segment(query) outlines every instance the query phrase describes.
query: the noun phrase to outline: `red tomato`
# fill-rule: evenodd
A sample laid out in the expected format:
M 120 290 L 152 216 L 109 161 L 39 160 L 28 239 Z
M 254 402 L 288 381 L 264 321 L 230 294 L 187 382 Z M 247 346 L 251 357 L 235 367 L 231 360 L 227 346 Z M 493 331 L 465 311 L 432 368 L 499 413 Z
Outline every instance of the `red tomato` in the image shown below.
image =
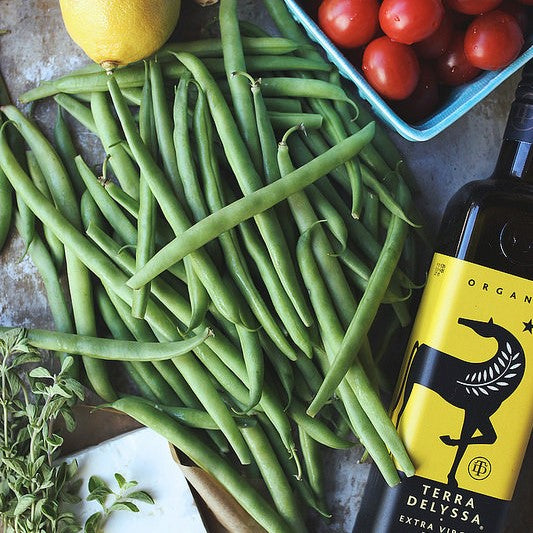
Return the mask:
M 378 14 L 379 8 L 377 0 L 324 0 L 321 4 L 318 11 L 318 21 L 321 28 L 332 41 L 339 46 L 346 48 L 355 48 L 363 45 L 369 42 L 375 34 L 378 27 Z
M 453 37 L 447 51 L 437 59 L 436 68 L 438 77 L 443 84 L 451 86 L 458 86 L 471 80 L 479 74 L 480 69 L 472 65 L 467 59 L 464 52 L 464 33 L 460 32 L 456 32 Z
M 414 45 L 418 56 L 425 59 L 435 59 L 445 52 L 450 42 L 454 32 L 452 17 L 447 12 L 441 22 L 441 23 L 435 32 L 425 39 Z
M 503 0 L 446 0 L 449 7 L 459 12 L 474 15 L 480 14 L 491 10 L 498 6 Z
M 509 0 L 504 0 L 502 4 L 498 8 L 498 10 L 503 11 L 509 14 L 514 17 L 517 21 L 524 35 L 526 34 L 528 29 L 529 23 L 528 13 L 526 8 L 521 4 L 517 2 Z M 533 5 L 533 0 L 531 0 L 531 4 Z
M 419 81 L 413 93 L 407 99 L 393 103 L 392 107 L 399 115 L 402 118 L 408 122 L 415 123 L 420 121 L 428 116 L 437 109 L 439 102 L 439 88 L 436 74 L 431 64 L 427 63 L 421 63 L 420 77 Z
M 413 49 L 404 44 L 392 41 L 389 37 L 384 36 L 370 42 L 364 51 L 362 63 L 362 70 L 368 82 L 384 97 L 393 100 L 402 100 L 408 97 L 414 90 L 418 82 L 420 70 L 418 61 Z
M 465 55 L 469 62 L 476 67 L 486 70 L 497 70 L 510 64 L 519 54 L 524 42 L 522 32 L 516 19 L 507 13 L 497 10 L 477 16 L 466 31 L 464 45 Z
M 382 29 L 392 40 L 407 44 L 411 44 L 422 40 L 428 37 L 438 28 L 444 15 L 444 9 L 441 0 L 383 0 L 379 12 L 379 21 Z

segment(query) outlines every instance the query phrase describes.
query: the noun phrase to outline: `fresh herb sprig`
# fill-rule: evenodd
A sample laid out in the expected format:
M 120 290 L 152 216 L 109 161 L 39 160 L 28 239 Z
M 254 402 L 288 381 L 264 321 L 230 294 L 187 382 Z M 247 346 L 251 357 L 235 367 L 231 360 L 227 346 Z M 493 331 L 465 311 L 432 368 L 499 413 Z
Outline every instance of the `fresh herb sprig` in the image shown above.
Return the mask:
M 139 507 L 133 502 L 141 502 L 150 504 L 154 504 L 154 500 L 147 492 L 136 490 L 137 481 L 127 481 L 120 473 L 115 473 L 114 477 L 118 485 L 118 491 L 113 491 L 102 479 L 97 476 L 92 476 L 88 481 L 89 494 L 86 499 L 89 501 L 96 501 L 102 506 L 102 511 L 95 512 L 86 520 L 84 531 L 86 533 L 102 533 L 105 524 L 111 513 L 124 510 L 134 512 L 139 512 Z
M 62 418 L 68 431 L 74 430 L 75 423 L 71 408 L 76 402 L 84 399 L 84 390 L 81 384 L 69 376 L 69 369 L 73 362 L 72 358 L 66 358 L 55 375 L 41 365 L 32 369 L 29 365 L 42 362 L 40 354 L 27 343 L 25 329 L 18 328 L 0 334 L 0 518 L 6 533 L 73 533 L 80 530 L 74 514 L 63 510 L 63 503 L 74 503 L 79 501 L 77 494 L 82 480 L 74 481 L 77 468 L 76 463 L 54 463 L 64 439 L 54 431 L 55 421 Z

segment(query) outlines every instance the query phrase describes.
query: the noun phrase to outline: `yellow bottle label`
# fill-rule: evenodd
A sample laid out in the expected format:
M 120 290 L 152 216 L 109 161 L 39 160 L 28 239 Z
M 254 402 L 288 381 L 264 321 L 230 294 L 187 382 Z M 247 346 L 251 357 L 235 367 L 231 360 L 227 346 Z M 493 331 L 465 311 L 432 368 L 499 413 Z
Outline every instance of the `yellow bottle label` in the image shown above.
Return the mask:
M 511 500 L 533 423 L 533 352 L 533 281 L 528 280 L 437 253 L 431 265 L 428 280 L 409 342 L 403 366 L 391 410 L 391 414 L 416 468 L 417 476 L 447 484 L 450 488 L 461 488 L 503 500 Z

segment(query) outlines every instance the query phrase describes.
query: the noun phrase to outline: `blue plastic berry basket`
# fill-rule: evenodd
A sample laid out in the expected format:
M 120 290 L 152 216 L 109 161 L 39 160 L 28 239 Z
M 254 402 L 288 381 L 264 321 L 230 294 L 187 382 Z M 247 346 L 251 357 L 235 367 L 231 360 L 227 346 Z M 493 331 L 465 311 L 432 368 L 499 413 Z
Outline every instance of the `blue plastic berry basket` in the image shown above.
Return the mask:
M 512 63 L 502 70 L 491 72 L 485 72 L 469 83 L 453 89 L 446 100 L 445 105 L 423 122 L 413 125 L 408 123 L 398 116 L 376 91 L 370 86 L 363 76 L 331 41 L 295 0 L 285 0 L 286 4 L 294 19 L 302 25 L 309 37 L 323 48 L 329 60 L 336 65 L 342 76 L 354 83 L 361 97 L 369 102 L 375 114 L 405 138 L 412 141 L 424 141 L 430 139 L 438 134 L 457 120 L 533 57 L 533 37 L 529 36 L 528 45 L 523 53 Z

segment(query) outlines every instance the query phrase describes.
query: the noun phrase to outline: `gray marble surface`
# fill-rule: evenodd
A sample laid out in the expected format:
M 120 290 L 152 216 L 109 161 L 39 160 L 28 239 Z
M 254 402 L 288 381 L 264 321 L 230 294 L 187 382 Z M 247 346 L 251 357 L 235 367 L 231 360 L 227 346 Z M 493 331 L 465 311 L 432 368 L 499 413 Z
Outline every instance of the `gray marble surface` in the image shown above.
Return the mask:
M 444 208 L 451 195 L 468 180 L 489 176 L 496 160 L 506 117 L 518 77 L 514 76 L 438 137 L 423 143 L 411 143 L 392 133 L 394 140 L 402 150 L 415 175 L 418 188 L 417 202 L 432 227 L 437 228 Z M 0 37 L 0 68 L 14 97 L 41 81 L 69 71 L 88 62 L 82 52 L 71 42 L 62 24 L 57 0 L 0 0 L 0 28 L 8 28 L 11 34 Z M 42 285 L 33 265 L 27 257 L 22 259 L 22 246 L 19 238 L 12 238 L 0 258 L 0 325 L 53 327 Z M 357 512 L 369 467 L 358 463 L 359 450 L 349 453 L 337 453 L 327 457 L 327 490 L 335 520 L 326 525 L 317 520 L 313 521 L 313 532 L 350 533 Z M 516 496 L 511 508 L 507 533 L 520 533 L 532 530 L 531 512 L 533 471 L 530 451 L 521 476 Z M 199 22 L 215 20 L 216 8 L 194 9 L 185 2 L 185 6 L 191 17 L 180 29 L 190 37 L 197 36 Z M 243 19 L 251 20 L 268 29 L 274 28 L 259 1 L 241 0 L 240 11 Z M 53 121 L 50 106 L 46 104 L 37 108 L 37 116 L 46 130 Z M 90 148 L 94 143 L 90 135 L 85 134 L 79 140 L 80 145 Z

